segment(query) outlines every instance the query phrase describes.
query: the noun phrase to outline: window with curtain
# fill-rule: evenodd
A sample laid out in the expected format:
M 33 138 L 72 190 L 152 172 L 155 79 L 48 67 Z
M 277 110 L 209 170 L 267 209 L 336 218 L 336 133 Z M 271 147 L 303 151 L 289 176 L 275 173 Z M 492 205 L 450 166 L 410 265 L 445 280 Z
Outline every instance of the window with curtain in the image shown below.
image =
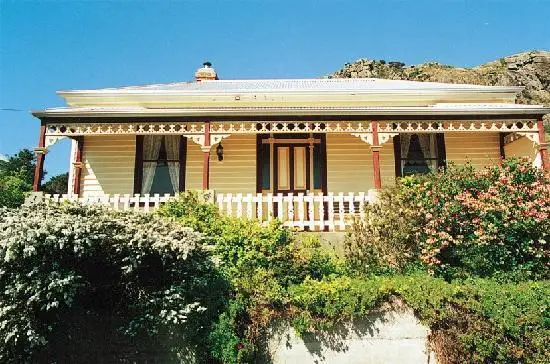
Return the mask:
M 141 138 L 141 166 L 140 181 L 137 181 L 140 186 L 140 194 L 173 194 L 183 190 L 183 181 L 179 180 L 183 178 L 183 170 L 185 166 L 185 162 L 182 157 L 185 146 L 185 139 L 180 136 L 166 136 L 148 135 Z
M 430 171 L 434 171 L 443 166 L 444 160 L 444 156 L 442 150 L 442 135 L 430 134 L 400 134 L 399 138 L 400 158 L 400 175 L 403 176 L 415 174 L 429 173 Z

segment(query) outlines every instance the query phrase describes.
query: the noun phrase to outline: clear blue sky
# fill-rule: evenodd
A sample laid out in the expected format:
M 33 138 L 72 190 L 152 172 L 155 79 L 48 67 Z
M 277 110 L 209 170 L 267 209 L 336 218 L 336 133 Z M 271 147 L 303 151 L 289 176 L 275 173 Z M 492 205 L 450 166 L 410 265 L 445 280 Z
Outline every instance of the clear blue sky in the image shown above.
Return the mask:
M 472 66 L 518 52 L 536 49 L 550 50 L 550 1 L 443 1 L 321 1 L 268 1 L 170 1 L 14 0 L 0 0 L 0 109 L 15 109 L 24 111 L 0 111 L 0 153 L 13 154 L 23 147 L 32 148 L 37 142 L 39 122 L 30 115 L 29 110 L 64 105 L 54 91 L 65 89 L 96 88 L 190 80 L 195 70 L 205 60 L 212 61 L 221 78 L 272 78 L 317 77 L 336 71 L 345 63 L 361 58 L 397 60 L 410 64 L 428 61 L 437 61 L 458 66 Z M 68 143 L 54 146 L 45 161 L 50 176 L 66 171 L 68 167 Z

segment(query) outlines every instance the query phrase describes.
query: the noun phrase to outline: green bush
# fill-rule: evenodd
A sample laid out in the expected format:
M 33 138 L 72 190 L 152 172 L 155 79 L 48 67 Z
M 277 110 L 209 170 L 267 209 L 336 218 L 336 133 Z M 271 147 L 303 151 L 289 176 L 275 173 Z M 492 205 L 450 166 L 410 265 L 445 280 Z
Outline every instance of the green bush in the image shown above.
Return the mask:
M 184 224 L 193 226 L 203 233 L 208 241 L 214 243 L 213 252 L 221 271 L 232 285 L 231 298 L 210 335 L 211 354 L 226 363 L 248 362 L 253 356 L 262 330 L 273 317 L 280 315 L 288 301 L 287 288 L 291 285 L 300 283 L 307 279 L 320 279 L 342 272 L 342 264 L 331 254 L 321 248 L 318 241 L 309 239 L 298 243 L 291 232 L 275 220 L 265 226 L 256 221 L 233 218 L 222 216 L 216 206 L 203 202 L 196 193 L 188 192 L 181 195 L 179 199 L 168 203 L 158 212 L 161 216 L 173 218 Z
M 42 191 L 48 194 L 58 194 L 60 195 L 68 193 L 68 186 L 69 172 L 61 174 L 52 177 L 46 182 L 42 186 Z
M 291 315 L 293 326 L 299 333 L 312 332 L 328 328 L 337 323 L 365 316 L 370 311 L 393 296 L 401 297 L 406 304 L 412 307 L 423 323 L 431 328 L 430 343 L 437 353 L 439 363 L 545 363 L 550 354 L 547 343 L 550 332 L 550 281 L 503 284 L 493 280 L 477 279 L 466 282 L 449 283 L 425 274 L 415 274 L 406 276 L 371 277 L 360 279 L 341 277 L 321 281 L 307 280 L 301 284 L 290 287 L 290 302 L 287 310 Z
M 308 277 L 319 279 L 338 271 L 341 267 L 333 255 L 322 249 L 317 241 L 306 241 L 302 243 L 298 243 L 289 229 L 283 227 L 276 219 L 265 226 L 256 221 L 227 217 L 220 214 L 218 209 L 215 205 L 204 202 L 193 192 L 188 192 L 181 195 L 178 200 L 171 201 L 158 211 L 161 216 L 175 218 L 186 226 L 191 226 L 203 234 L 207 240 L 214 243 L 213 250 L 221 268 L 229 279 L 235 282 L 239 279 L 249 277 L 262 269 L 268 271 L 283 286 L 299 282 Z
M 396 187 L 386 189 L 381 192 L 379 203 L 367 208 L 365 220 L 356 223 L 348 239 L 347 248 L 348 260 L 354 269 L 363 272 L 398 270 L 420 261 L 432 272 L 448 279 L 476 276 L 483 277 L 499 277 L 506 280 L 544 279 L 549 277 L 550 251 L 548 247 L 550 236 L 550 175 L 532 166 L 529 161 L 509 159 L 501 164 L 477 170 L 470 165 L 460 166 L 450 165 L 446 170 L 422 176 L 409 176 L 399 180 Z
M 529 161 L 511 159 L 497 165 L 478 170 L 469 167 L 451 167 L 443 173 L 433 174 L 421 179 L 411 178 L 403 182 L 405 199 L 415 214 L 421 228 L 415 233 L 421 249 L 420 259 L 434 272 L 448 278 L 464 278 L 470 276 L 492 277 L 499 276 L 508 279 L 539 279 L 548 278 L 550 227 L 550 175 L 532 166 Z
M 415 234 L 418 224 L 418 218 L 406 201 L 401 186 L 397 185 L 383 188 L 379 193 L 377 203 L 365 205 L 364 219 L 356 219 L 346 237 L 345 244 L 345 253 L 347 264 L 353 273 L 366 274 L 384 274 L 401 271 L 413 265 L 418 259 L 420 249 Z
M 119 212 L 99 207 L 68 204 L 57 206 L 39 204 L 14 210 L 0 209 L 0 362 L 98 362 L 141 361 L 150 356 L 162 357 L 161 362 L 175 361 L 178 357 L 201 349 L 213 319 L 218 317 L 219 295 L 224 296 L 225 286 L 212 263 L 198 233 L 173 222 L 143 213 Z
M 18 207 L 24 203 L 26 195 L 31 189 L 31 186 L 26 183 L 18 177 L 10 176 L 0 176 L 0 207 L 5 207 L 14 208 Z

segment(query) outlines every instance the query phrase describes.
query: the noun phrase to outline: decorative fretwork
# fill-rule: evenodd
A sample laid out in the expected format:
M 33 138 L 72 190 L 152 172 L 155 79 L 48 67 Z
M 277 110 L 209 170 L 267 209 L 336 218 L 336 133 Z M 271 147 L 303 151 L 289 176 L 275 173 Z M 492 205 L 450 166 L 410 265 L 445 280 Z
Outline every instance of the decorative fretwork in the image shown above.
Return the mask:
M 274 122 L 217 122 L 211 124 L 211 133 L 247 134 L 268 133 L 359 133 L 372 131 L 370 122 L 366 121 L 360 122 L 343 121 L 339 122 L 318 122 L 286 121 Z
M 511 133 L 507 134 L 504 138 L 504 144 L 506 145 L 511 143 L 523 137 L 526 137 L 537 144 L 541 144 L 539 142 L 539 137 L 538 132 L 519 132 L 515 133 Z
M 216 144 L 217 144 L 222 141 L 221 140 L 230 136 L 230 134 L 210 134 L 210 143 L 209 145 L 205 145 L 205 135 L 203 134 L 201 135 L 193 135 L 189 136 L 189 139 L 193 142 L 200 146 L 203 151 L 206 152 L 210 151 L 211 147 Z
M 65 139 L 68 137 L 64 135 L 46 135 L 45 138 L 45 148 L 49 148 L 61 140 Z
M 159 134 L 164 135 L 168 134 L 187 135 L 195 135 L 204 133 L 204 123 L 198 123 L 120 123 L 116 124 L 108 123 L 88 123 L 68 124 L 56 123 L 47 125 L 46 135 L 62 135 L 67 136 L 90 135 L 118 135 L 122 134 L 139 135 L 144 135 Z
M 539 137 L 539 133 L 537 132 L 517 132 L 519 135 L 527 137 L 530 140 L 538 144 L 540 143 Z
M 372 126 L 370 121 L 341 121 L 333 122 L 289 121 L 271 121 L 269 122 L 211 122 L 210 127 L 210 146 L 205 145 L 205 128 L 203 122 L 185 122 L 163 123 L 158 122 L 114 123 L 53 123 L 47 125 L 46 136 L 46 147 L 51 146 L 63 137 L 103 135 L 168 135 L 172 134 L 186 136 L 205 150 L 233 134 L 302 133 L 349 133 L 372 145 Z M 525 136 L 538 143 L 537 128 L 536 122 L 532 120 L 495 120 L 491 121 L 378 121 L 379 145 L 386 143 L 394 136 L 400 133 L 430 133 L 453 132 L 497 132 L 516 133 Z
M 498 120 L 496 121 L 445 121 L 441 122 L 433 121 L 419 121 L 415 122 L 407 121 L 401 121 L 379 122 L 379 133 L 421 133 L 444 132 L 534 132 L 538 131 L 536 122 L 532 120 L 515 120 L 511 121 L 505 120 Z
M 364 142 L 372 146 L 374 145 L 373 138 L 373 134 L 371 133 L 353 133 L 350 135 L 357 137 L 358 137 Z M 380 146 L 384 144 L 394 137 L 395 136 L 399 134 L 397 133 L 379 133 L 378 135 L 379 143 L 378 145 Z

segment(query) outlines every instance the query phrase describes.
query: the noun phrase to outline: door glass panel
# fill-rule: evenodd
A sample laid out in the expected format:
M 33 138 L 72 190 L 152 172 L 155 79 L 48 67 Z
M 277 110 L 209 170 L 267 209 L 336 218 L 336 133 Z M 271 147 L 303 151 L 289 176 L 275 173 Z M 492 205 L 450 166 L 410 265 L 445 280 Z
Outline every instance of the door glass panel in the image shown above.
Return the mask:
M 290 190 L 290 180 L 289 165 L 290 167 L 289 158 L 289 147 L 277 147 L 278 159 L 278 167 L 277 165 L 278 171 L 278 186 L 277 186 L 279 190 Z
M 307 173 L 306 166 L 307 166 L 306 161 L 306 147 L 294 147 L 294 188 L 299 190 L 303 190 L 307 189 L 306 177 Z
M 314 145 L 313 160 L 313 188 L 316 189 L 322 189 L 322 161 L 323 163 L 321 149 L 321 144 L 316 144 Z

